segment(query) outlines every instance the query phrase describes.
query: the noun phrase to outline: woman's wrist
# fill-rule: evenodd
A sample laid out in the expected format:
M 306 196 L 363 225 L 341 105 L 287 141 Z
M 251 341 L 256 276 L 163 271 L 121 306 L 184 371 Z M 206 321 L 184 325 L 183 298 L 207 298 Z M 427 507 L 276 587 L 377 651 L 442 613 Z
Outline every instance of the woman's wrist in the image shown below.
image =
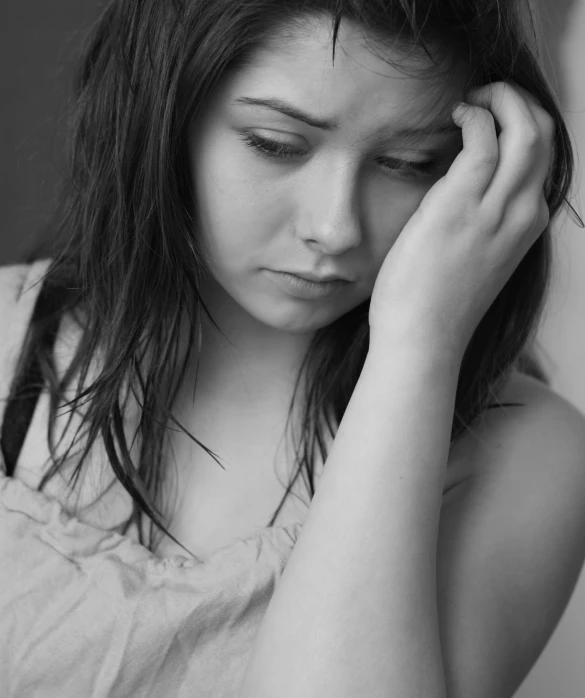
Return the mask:
M 425 335 L 421 332 L 415 333 L 404 333 L 385 331 L 384 333 L 370 331 L 370 337 L 368 353 L 368 362 L 383 363 L 401 361 L 403 365 L 410 364 L 417 366 L 422 370 L 424 366 L 439 370 L 444 369 L 459 374 L 464 352 L 459 343 L 431 335 Z

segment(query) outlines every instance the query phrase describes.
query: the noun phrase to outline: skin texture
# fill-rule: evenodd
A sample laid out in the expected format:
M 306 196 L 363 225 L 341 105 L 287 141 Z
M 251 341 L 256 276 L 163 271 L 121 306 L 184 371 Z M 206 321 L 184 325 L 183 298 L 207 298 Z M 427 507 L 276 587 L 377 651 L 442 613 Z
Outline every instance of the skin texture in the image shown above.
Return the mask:
M 215 390 L 230 389 L 231 399 L 238 399 L 240 379 L 253 374 L 245 390 L 265 394 L 290 384 L 314 332 L 329 324 L 370 297 L 382 262 L 431 186 L 445 173 L 461 148 L 461 132 L 456 128 L 449 134 L 392 138 L 393 129 L 438 123 L 453 125 L 449 112 L 454 100 L 463 98 L 454 80 L 449 85 L 407 76 L 371 52 L 359 28 L 342 22 L 334 66 L 331 61 L 330 22 L 317 20 L 292 41 L 273 41 L 270 49 L 257 53 L 254 64 L 230 76 L 218 89 L 192 129 L 190 143 L 191 167 L 204 246 L 212 274 L 202 291 L 213 316 L 234 346 L 212 333 L 205 336 L 200 372 L 214 381 Z M 294 299 L 276 286 L 264 269 L 339 273 L 353 281 L 338 294 L 317 300 Z M 339 128 L 333 131 L 320 130 L 265 107 L 234 103 L 239 97 L 280 98 L 318 118 L 337 121 Z M 248 132 L 298 149 L 300 154 L 278 159 L 264 157 L 245 144 L 241 137 Z M 438 162 L 430 176 L 417 176 L 399 163 L 383 161 L 387 157 L 421 163 L 433 158 Z M 403 65 L 420 67 L 421 57 L 409 57 Z M 395 50 L 390 58 L 402 58 Z
M 444 177 L 433 186 L 402 232 L 399 240 L 385 260 L 377 279 L 370 306 L 369 317 L 372 338 L 379 337 L 386 343 L 396 336 L 418 341 L 439 351 L 446 348 L 462 355 L 477 325 L 529 249 L 543 232 L 549 221 L 549 211 L 544 195 L 544 183 L 551 162 L 555 127 L 553 119 L 525 90 L 511 83 L 497 82 L 469 91 L 467 99 L 474 103 L 453 116 L 461 126 L 464 146 Z
M 475 105 L 459 120 L 465 145 L 445 138 L 446 166 L 460 160 L 444 179 L 414 180 L 385 171 L 380 156 L 419 158 L 429 143 L 393 143 L 380 137 L 379 128 L 424 122 L 450 111 L 448 102 L 465 97 L 444 85 L 445 104 L 438 104 L 428 83 L 401 75 L 372 55 L 352 28 L 344 23 L 335 67 L 331 65 L 328 23 L 258 56 L 255 64 L 223 84 L 192 133 L 191 156 L 196 198 L 212 273 L 204 292 L 213 315 L 234 344 L 204 342 L 203 378 L 222 406 L 235 403 L 234 414 L 257 419 L 239 408 L 252 398 L 267 411 L 315 332 L 377 292 L 370 324 L 377 331 L 366 364 L 345 413 L 308 516 L 256 638 L 240 696 L 326 696 L 387 695 L 389 685 L 396 695 L 444 698 L 512 696 L 540 654 L 566 606 L 583 561 L 583 418 L 547 389 L 511 380 L 502 401 L 523 402 L 524 410 L 490 412 L 460 457 L 468 463 L 467 475 L 443 497 L 459 364 L 455 357 L 486 307 L 549 219 L 541 192 L 548 161 L 552 122 L 527 93 L 500 83 L 464 96 Z M 269 283 L 262 268 L 337 271 L 355 280 L 342 294 L 320 302 L 291 299 Z M 281 97 L 315 116 L 339 121 L 339 131 L 321 131 L 263 109 L 229 104 L 240 96 Z M 291 144 L 305 152 L 289 160 L 263 160 L 239 140 L 243 130 Z M 449 331 L 458 346 L 430 352 L 427 339 L 444 328 L 428 324 L 422 342 L 414 341 L 411 328 L 435 316 L 441 306 L 451 310 Z M 400 339 L 395 331 L 400 311 L 412 321 Z M 435 196 L 425 199 L 436 182 Z

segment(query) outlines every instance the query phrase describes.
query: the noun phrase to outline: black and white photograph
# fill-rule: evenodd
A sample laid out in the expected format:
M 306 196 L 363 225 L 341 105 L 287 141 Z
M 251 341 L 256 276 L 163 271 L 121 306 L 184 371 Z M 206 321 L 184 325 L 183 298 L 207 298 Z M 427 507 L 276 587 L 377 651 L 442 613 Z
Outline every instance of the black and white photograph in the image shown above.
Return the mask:
M 585 698 L 585 185 L 585 2 L 575 0 L 5 0 L 0 18 L 0 698 Z

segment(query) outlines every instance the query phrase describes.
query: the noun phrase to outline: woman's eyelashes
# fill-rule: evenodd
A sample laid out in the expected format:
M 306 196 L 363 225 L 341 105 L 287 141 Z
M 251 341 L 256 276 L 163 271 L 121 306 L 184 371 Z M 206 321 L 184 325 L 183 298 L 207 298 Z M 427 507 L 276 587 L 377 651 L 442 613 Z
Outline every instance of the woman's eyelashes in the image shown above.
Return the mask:
M 436 177 L 442 163 L 438 158 L 417 162 L 385 156 L 375 159 L 385 170 L 401 176 L 419 179 L 430 179 Z M 255 153 L 265 158 L 275 160 L 285 160 L 306 155 L 305 151 L 289 144 L 264 138 L 249 132 L 239 134 L 246 146 L 250 147 Z

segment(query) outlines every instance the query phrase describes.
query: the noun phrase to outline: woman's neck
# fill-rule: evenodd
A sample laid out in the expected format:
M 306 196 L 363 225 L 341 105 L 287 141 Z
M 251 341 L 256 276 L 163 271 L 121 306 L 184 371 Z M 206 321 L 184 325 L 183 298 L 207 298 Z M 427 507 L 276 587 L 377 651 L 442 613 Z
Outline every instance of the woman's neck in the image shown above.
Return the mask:
M 196 335 L 192 354 L 191 368 L 184 387 L 192 394 L 197 370 L 196 393 L 202 396 L 213 397 L 229 396 L 232 405 L 250 406 L 283 401 L 290 402 L 299 371 L 314 333 L 300 333 L 284 332 L 261 323 L 225 294 L 216 294 L 214 302 L 206 302 L 207 307 L 224 336 L 214 327 L 205 312 L 201 312 L 201 351 L 198 350 Z M 185 321 L 182 329 L 184 338 L 182 356 L 186 350 L 187 339 L 187 329 Z

